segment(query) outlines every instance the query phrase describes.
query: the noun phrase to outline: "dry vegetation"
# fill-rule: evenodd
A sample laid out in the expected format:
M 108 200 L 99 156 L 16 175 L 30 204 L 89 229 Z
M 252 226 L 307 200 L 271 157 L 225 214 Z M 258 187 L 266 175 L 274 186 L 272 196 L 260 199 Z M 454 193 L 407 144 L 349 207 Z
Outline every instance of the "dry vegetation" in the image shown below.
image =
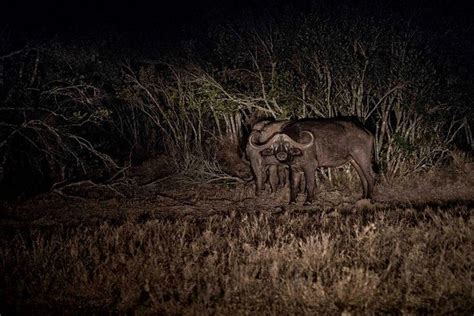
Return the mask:
M 401 22 L 390 16 L 375 18 L 339 7 L 335 16 L 328 10 L 299 13 L 290 11 L 279 17 L 216 26 L 200 41 L 191 41 L 164 52 L 150 42 L 148 50 L 128 52 L 117 39 L 92 36 L 83 42 L 73 43 L 57 41 L 31 44 L 15 52 L 15 37 L 6 37 L 4 52 L 0 49 L 0 62 L 5 63 L 5 82 L 0 88 L 0 198 L 15 198 L 62 187 L 73 182 L 88 180 L 108 184 L 123 180 L 124 170 L 162 153 L 174 157 L 169 163 L 177 171 L 197 182 L 227 180 L 241 181 L 250 177 L 248 168 L 241 160 L 243 146 L 253 123 L 264 118 L 278 119 L 349 116 L 365 124 L 375 135 L 375 158 L 384 176 L 390 180 L 444 165 L 457 144 L 468 150 L 474 148 L 472 133 L 471 89 L 462 90 L 462 79 L 456 64 L 443 54 L 442 35 L 425 33 L 408 21 Z
M 1 310 L 21 312 L 43 311 L 49 313 L 131 312 L 157 314 L 273 314 L 280 312 L 287 314 L 390 313 L 470 314 L 474 311 L 473 284 L 474 221 L 472 200 L 474 184 L 471 170 L 436 187 L 438 177 L 446 178 L 444 171 L 389 185 L 378 184 L 374 203 L 360 203 L 357 199 L 360 193 L 341 184 L 332 187 L 323 179 L 318 200 L 314 206 L 287 206 L 285 192 L 275 196 L 254 197 L 251 185 L 184 185 L 179 189 L 164 189 L 178 186 L 163 182 L 159 188 L 139 190 L 130 198 L 108 197 L 73 200 L 51 193 L 16 205 L 5 205 L 1 214 L 0 271 Z
M 454 207 L 448 210 L 430 209 L 396 209 L 342 214 L 338 212 L 311 212 L 300 214 L 232 213 L 201 218 L 194 217 L 166 219 L 127 220 L 119 224 L 104 223 L 98 226 L 58 227 L 50 231 L 32 229 L 2 240 L 0 251 L 2 276 L 1 285 L 4 302 L 21 310 L 72 311 L 118 311 L 159 312 L 167 314 L 242 313 L 340 313 L 344 311 L 364 313 L 383 312 L 387 313 L 410 312 L 454 314 L 472 313 L 474 309 L 472 293 L 474 226 L 471 210 L 465 207 Z

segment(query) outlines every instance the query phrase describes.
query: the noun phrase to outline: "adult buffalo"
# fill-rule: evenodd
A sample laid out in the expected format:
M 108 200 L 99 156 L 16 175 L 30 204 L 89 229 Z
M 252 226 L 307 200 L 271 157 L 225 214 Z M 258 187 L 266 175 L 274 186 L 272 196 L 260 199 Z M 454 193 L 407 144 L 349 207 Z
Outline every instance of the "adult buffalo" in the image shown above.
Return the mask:
M 287 123 L 280 130 L 265 141 L 250 138 L 250 144 L 265 159 L 273 158 L 280 163 L 287 163 L 290 167 L 290 203 L 295 203 L 298 192 L 298 187 L 302 171 L 306 181 L 306 203 L 312 203 L 314 196 L 316 167 L 337 167 L 349 162 L 356 170 L 360 178 L 363 188 L 363 198 L 370 198 L 373 191 L 375 176 L 372 165 L 374 138 L 372 134 L 360 125 L 349 120 L 339 119 L 303 119 Z
M 250 162 L 252 170 L 254 174 L 256 183 L 256 194 L 258 195 L 263 192 L 268 172 L 271 189 L 275 193 L 279 185 L 283 186 L 285 182 L 288 168 L 288 166 L 285 162 L 281 162 L 271 155 L 264 156 L 260 154 L 259 147 L 254 146 L 254 143 L 261 143 L 267 141 L 282 130 L 290 121 L 270 121 L 267 120 L 256 123 L 253 127 L 246 148 L 246 155 Z

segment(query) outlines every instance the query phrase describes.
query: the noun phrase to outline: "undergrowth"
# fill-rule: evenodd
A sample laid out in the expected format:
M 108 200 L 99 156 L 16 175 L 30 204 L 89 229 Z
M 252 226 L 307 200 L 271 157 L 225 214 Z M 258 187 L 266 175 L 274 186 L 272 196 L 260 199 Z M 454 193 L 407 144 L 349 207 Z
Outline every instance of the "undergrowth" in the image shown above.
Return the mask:
M 345 214 L 337 211 L 275 214 L 234 212 L 206 217 L 184 216 L 164 219 L 148 218 L 127 219 L 119 223 L 105 223 L 96 226 L 82 225 L 75 227 L 58 226 L 52 229 L 32 228 L 2 236 L 0 243 L 0 292 L 2 312 L 13 308 L 17 311 L 105 311 L 171 314 L 217 314 L 331 313 L 417 313 L 470 314 L 474 312 L 473 283 L 474 222 L 470 208 L 458 206 L 446 211 L 428 208 L 423 210 L 403 209 L 360 211 Z

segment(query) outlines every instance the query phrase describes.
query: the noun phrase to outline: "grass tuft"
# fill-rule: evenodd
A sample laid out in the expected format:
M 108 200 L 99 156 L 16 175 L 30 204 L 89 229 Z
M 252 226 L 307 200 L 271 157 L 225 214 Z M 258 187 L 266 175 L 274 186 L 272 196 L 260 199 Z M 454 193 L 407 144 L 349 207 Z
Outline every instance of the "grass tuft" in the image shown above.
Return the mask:
M 458 206 L 450 210 L 424 209 L 361 210 L 352 214 L 338 214 L 334 212 L 286 213 L 279 215 L 240 213 L 236 212 L 205 217 L 175 217 L 164 219 L 139 220 L 129 219 L 117 224 L 85 225 L 44 230 L 33 228 L 4 236 L 0 242 L 0 290 L 5 310 L 83 311 L 96 312 L 105 311 L 176 314 L 217 313 L 223 314 L 264 313 L 412 313 L 471 314 L 474 310 L 473 285 L 474 222 L 470 208 Z

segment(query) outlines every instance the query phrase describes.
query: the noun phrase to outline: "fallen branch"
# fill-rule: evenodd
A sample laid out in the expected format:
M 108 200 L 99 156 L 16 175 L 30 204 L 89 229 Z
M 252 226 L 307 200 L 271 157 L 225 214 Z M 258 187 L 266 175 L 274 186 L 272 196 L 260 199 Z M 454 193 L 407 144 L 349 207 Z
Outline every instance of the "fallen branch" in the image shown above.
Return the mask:
M 83 180 L 85 181 L 80 181 L 67 184 L 61 187 L 56 187 L 60 184 L 54 184 L 52 188 L 52 192 L 54 192 L 64 197 L 72 197 L 81 199 L 85 200 L 87 199 L 70 194 L 65 193 L 64 191 L 65 189 L 69 189 L 77 187 L 93 188 L 106 189 L 114 193 L 120 197 L 125 198 L 126 198 L 125 194 L 122 193 L 113 187 L 113 185 L 105 184 L 97 184 L 90 180 Z

